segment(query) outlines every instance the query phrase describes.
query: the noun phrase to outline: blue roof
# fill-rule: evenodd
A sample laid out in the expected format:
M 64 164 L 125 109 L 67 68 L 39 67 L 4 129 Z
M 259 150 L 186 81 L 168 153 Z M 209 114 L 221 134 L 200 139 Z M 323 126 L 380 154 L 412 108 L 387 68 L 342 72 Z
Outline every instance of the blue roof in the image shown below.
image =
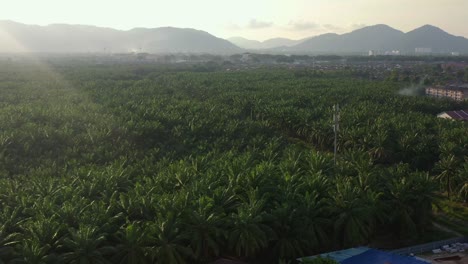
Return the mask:
M 357 248 L 352 248 L 344 250 L 326 253 L 324 254 L 319 255 L 324 258 L 330 258 L 336 261 L 341 262 L 347 259 L 360 254 L 369 250 L 369 248 L 365 247 L 361 247 Z
M 320 257 L 325 258 L 329 258 L 339 262 L 360 254 L 364 252 L 369 250 L 369 248 L 367 247 L 360 247 L 356 248 L 353 248 L 337 251 L 325 253 L 319 255 Z M 313 259 L 319 256 L 310 256 L 312 257 L 304 257 L 297 260 L 308 259 Z
M 346 259 L 342 261 L 338 261 L 342 264 L 427 264 L 427 262 L 422 261 L 412 257 L 403 256 L 387 252 L 371 249 L 370 249 L 362 253 Z

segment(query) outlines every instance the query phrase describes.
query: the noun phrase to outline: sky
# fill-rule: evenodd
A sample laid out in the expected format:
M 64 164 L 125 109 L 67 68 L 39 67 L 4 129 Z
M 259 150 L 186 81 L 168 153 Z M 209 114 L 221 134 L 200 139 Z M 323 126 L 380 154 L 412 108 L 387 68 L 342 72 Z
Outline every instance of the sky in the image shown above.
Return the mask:
M 137 27 L 151 28 L 167 26 L 201 29 L 221 38 L 238 36 L 258 40 L 280 37 L 299 39 L 330 32 L 345 33 L 368 25 L 385 24 L 405 32 L 427 24 L 437 26 L 454 35 L 468 37 L 468 0 L 129 0 L 1 0 L 0 20 L 11 20 L 27 24 L 44 25 L 57 23 L 93 25 L 126 30 Z

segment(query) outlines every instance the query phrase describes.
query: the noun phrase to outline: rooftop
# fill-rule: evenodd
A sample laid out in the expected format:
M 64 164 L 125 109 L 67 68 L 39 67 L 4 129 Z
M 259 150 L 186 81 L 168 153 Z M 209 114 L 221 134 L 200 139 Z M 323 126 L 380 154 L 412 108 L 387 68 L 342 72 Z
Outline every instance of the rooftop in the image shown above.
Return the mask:
M 246 264 L 245 262 L 241 262 L 236 260 L 227 259 L 225 258 L 221 258 L 211 263 L 212 264 Z
M 319 255 L 320 257 L 333 259 L 341 264 L 404 264 L 425 264 L 429 263 L 419 258 L 413 257 L 403 256 L 393 253 L 369 248 L 365 247 L 359 247 L 357 248 L 352 248 L 344 250 L 326 253 Z M 318 257 L 318 256 L 312 256 L 299 259 L 297 259 L 301 261 L 304 259 L 312 259 Z
M 440 84 L 439 86 L 427 87 L 428 88 L 436 88 L 450 90 L 459 90 L 468 91 L 468 84 L 451 84 L 449 85 L 441 86 Z
M 460 110 L 458 111 L 448 111 L 440 113 L 439 116 L 445 114 L 446 114 L 452 118 L 452 119 L 459 120 L 468 121 L 468 110 Z
M 449 88 L 457 88 L 468 89 L 468 84 L 451 84 L 453 85 L 448 85 Z

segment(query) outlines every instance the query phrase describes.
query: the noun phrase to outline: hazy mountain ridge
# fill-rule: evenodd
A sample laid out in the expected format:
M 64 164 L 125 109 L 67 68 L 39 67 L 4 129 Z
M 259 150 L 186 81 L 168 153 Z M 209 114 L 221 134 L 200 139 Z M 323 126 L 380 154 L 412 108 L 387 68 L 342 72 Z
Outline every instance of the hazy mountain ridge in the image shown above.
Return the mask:
M 459 52 L 464 53 L 468 53 L 468 39 L 452 35 L 439 28 L 430 25 L 426 25 L 406 33 L 392 28 L 386 25 L 375 25 L 356 30 L 349 33 L 341 34 L 326 34 L 313 37 L 299 44 L 289 48 L 288 50 L 294 52 L 310 52 L 333 53 L 360 53 L 372 50 L 383 52 L 397 50 L 403 53 L 414 53 L 416 48 L 429 48 L 436 53 Z
M 468 54 L 468 39 L 452 35 L 439 28 L 430 25 L 426 25 L 406 33 L 382 24 L 367 27 L 343 34 L 329 33 L 299 40 L 293 40 L 285 38 L 274 38 L 262 42 L 238 37 L 227 40 L 216 37 L 204 31 L 188 28 L 161 27 L 157 28 L 136 28 L 126 31 L 100 27 L 83 25 L 52 24 L 47 26 L 27 25 L 10 21 L 0 21 L 0 52 L 35 52 L 58 53 L 116 53 L 125 52 L 172 53 L 199 53 L 228 54 L 241 53 L 247 50 L 260 50 L 273 53 L 317 53 L 340 54 L 347 53 L 362 54 L 372 50 L 380 52 L 393 51 L 399 51 L 403 54 L 413 54 L 416 48 L 428 48 L 436 53 L 442 53 L 459 52 L 463 54 Z
M 0 21 L 0 52 L 39 52 L 62 53 L 113 52 L 128 52 L 171 53 L 177 52 L 227 54 L 242 52 L 240 48 L 226 40 L 214 36 L 204 31 L 182 28 L 165 27 L 149 29 L 143 28 L 137 28 L 126 31 L 92 26 L 57 24 L 45 26 L 27 25 L 9 21 Z

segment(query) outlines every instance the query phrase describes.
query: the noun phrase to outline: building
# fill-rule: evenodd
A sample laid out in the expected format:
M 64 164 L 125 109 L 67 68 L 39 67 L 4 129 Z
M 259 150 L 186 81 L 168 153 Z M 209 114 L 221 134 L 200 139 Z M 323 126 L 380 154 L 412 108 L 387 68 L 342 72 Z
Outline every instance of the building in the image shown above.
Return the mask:
M 415 53 L 418 54 L 431 54 L 432 52 L 432 48 L 422 47 L 418 47 L 420 48 L 415 48 Z
M 443 98 L 448 98 L 459 101 L 467 100 L 468 98 L 468 84 L 464 84 L 462 85 L 453 85 L 441 86 L 427 87 L 425 90 L 425 94 L 428 96 Z
M 223 258 L 221 258 L 213 262 L 210 263 L 212 264 L 247 264 L 247 263 L 235 260 Z
M 386 50 L 385 55 L 397 56 L 401 55 L 401 54 L 400 50 L 393 50 L 389 51 L 387 51 Z
M 298 259 L 298 261 L 303 262 L 304 260 L 318 258 L 316 257 L 328 258 L 332 259 L 341 264 L 387 264 L 391 263 L 406 264 L 426 264 L 431 262 L 416 257 L 404 256 L 399 255 L 394 253 L 373 249 L 365 247 L 361 247 L 357 248 L 353 248 L 337 251 L 326 253 L 316 256 L 306 257 Z
M 468 121 L 468 110 L 461 110 L 457 111 L 449 111 L 443 112 L 437 115 L 437 117 L 447 119 L 457 120 L 464 121 Z

